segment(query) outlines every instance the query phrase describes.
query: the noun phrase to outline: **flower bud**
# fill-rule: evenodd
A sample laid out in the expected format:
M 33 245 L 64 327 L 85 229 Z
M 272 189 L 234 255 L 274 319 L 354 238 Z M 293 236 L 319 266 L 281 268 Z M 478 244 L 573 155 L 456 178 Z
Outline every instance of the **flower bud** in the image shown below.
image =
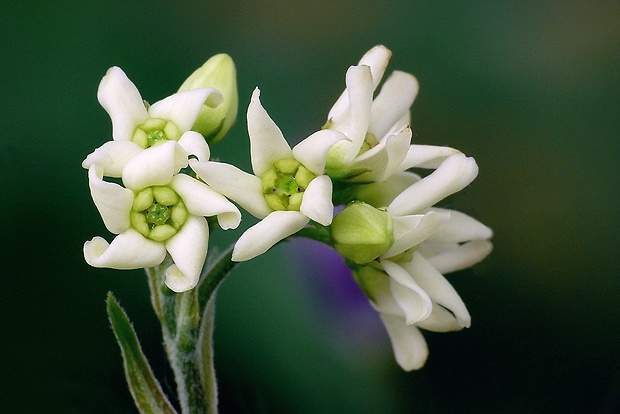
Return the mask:
M 375 208 L 363 202 L 354 202 L 334 217 L 331 228 L 335 249 L 345 258 L 359 264 L 369 263 L 385 252 L 394 242 L 392 217 L 386 212 Z
M 221 94 L 224 100 L 215 107 L 209 106 L 210 102 L 205 102 L 197 119 L 191 130 L 201 133 L 210 144 L 216 143 L 226 135 L 236 120 L 238 108 L 238 99 L 235 64 L 228 54 L 217 54 L 209 59 L 198 69 L 191 74 L 179 88 L 179 92 L 202 88 L 216 88 Z

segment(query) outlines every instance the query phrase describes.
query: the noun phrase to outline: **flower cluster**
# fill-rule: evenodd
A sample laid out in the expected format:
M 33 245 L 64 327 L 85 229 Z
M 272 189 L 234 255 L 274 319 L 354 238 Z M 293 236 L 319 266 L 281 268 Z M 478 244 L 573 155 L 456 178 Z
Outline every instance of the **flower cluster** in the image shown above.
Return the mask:
M 126 269 L 160 265 L 168 252 L 174 262 L 166 272 L 166 284 L 177 293 L 195 287 L 207 254 L 209 227 L 204 217 L 216 216 L 222 229 L 237 228 L 242 216 L 231 200 L 260 221 L 238 237 L 231 259 L 238 262 L 252 259 L 288 237 L 301 234 L 334 246 L 352 270 L 357 283 L 381 316 L 392 343 L 397 362 L 405 371 L 422 367 L 429 353 L 419 328 L 439 332 L 459 330 L 470 325 L 470 316 L 463 302 L 443 274 L 469 267 L 490 253 L 492 230 L 463 213 L 433 206 L 472 183 L 479 170 L 474 160 L 452 148 L 411 144 L 410 109 L 419 88 L 413 75 L 396 70 L 380 85 L 392 53 L 386 47 L 376 45 L 346 72 L 346 89 L 332 107 L 324 126 L 291 149 L 282 132 L 261 105 L 259 88 L 254 91 L 246 114 L 253 173 L 247 173 L 233 165 L 211 160 L 208 144 L 219 141 L 231 126 L 237 108 L 235 76 L 213 82 L 213 64 L 206 65 L 189 78 L 178 93 L 147 107 L 136 88 L 119 68 L 111 68 L 100 84 L 98 98 L 112 119 L 113 139 L 85 158 L 92 196 L 108 230 L 117 235 L 110 245 L 98 236 L 84 245 L 85 260 L 93 266 Z M 410 171 L 413 167 L 433 170 L 423 177 Z M 123 185 L 107 181 L 103 177 L 120 178 Z M 343 207 L 334 217 L 334 205 Z
M 241 212 L 230 201 L 196 178 L 181 171 L 188 166 L 189 159 L 209 160 L 210 154 L 209 147 L 202 135 L 191 130 L 205 108 L 230 107 L 228 97 L 211 87 L 199 87 L 181 91 L 151 105 L 145 104 L 138 90 L 119 67 L 111 67 L 103 78 L 98 89 L 98 100 L 111 117 L 113 128 L 113 140 L 105 143 L 86 158 L 82 165 L 88 172 L 90 190 L 95 204 L 108 230 L 117 235 L 110 244 L 101 237 L 95 237 L 84 245 L 84 257 L 91 266 L 119 269 L 147 268 L 161 264 L 169 253 L 175 263 L 166 269 L 166 285 L 175 292 L 187 291 L 196 285 L 207 254 L 209 235 L 209 226 L 205 217 L 215 216 L 223 229 L 237 228 L 241 219 Z M 236 92 L 235 88 L 233 113 L 222 115 L 216 127 L 218 134 L 225 119 L 236 116 Z M 231 59 L 224 56 L 224 66 L 234 69 Z M 110 181 L 105 181 L 103 177 L 120 178 L 123 185 Z M 209 85 L 208 79 L 198 86 Z

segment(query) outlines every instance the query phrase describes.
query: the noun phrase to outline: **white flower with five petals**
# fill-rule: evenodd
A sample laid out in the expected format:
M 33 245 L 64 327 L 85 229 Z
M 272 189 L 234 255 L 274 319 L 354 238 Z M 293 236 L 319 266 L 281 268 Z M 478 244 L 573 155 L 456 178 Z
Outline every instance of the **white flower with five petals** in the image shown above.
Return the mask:
M 324 172 L 327 152 L 336 142 L 347 139 L 342 133 L 332 130 L 322 130 L 311 135 L 291 149 L 281 131 L 262 106 L 259 98 L 260 92 L 257 87 L 252 96 L 247 115 L 248 131 L 250 139 L 252 168 L 255 175 L 249 174 L 231 165 L 216 162 L 190 161 L 191 168 L 210 186 L 237 203 L 251 214 L 262 220 L 244 232 L 235 245 L 232 257 L 234 261 L 245 261 L 265 252 L 276 243 L 302 229 L 312 220 L 323 225 L 329 225 L 333 219 L 332 182 Z
M 112 134 L 113 140 L 107 142 L 93 152 L 83 161 L 82 166 L 87 169 L 96 163 L 103 171 L 103 176 L 121 177 L 125 166 L 130 160 L 142 152 L 163 142 L 170 141 L 175 142 L 189 154 L 195 155 L 200 159 L 205 159 L 204 145 L 200 143 L 205 140 L 197 134 L 185 134 L 194 124 L 204 104 L 215 107 L 221 103 L 223 96 L 214 88 L 205 88 L 185 91 L 174 94 L 151 105 L 147 108 L 137 88 L 120 68 L 112 66 L 101 80 L 97 95 L 100 103 L 110 116 L 113 128 Z
M 186 291 L 196 286 L 207 254 L 209 234 L 209 228 L 205 217 L 216 216 L 222 229 L 237 228 L 241 219 L 241 213 L 231 202 L 205 184 L 185 174 L 177 174 L 180 168 L 187 166 L 187 153 L 174 142 L 169 141 L 160 144 L 135 156 L 123 169 L 123 186 L 103 180 L 104 170 L 97 164 L 91 165 L 88 172 L 90 189 L 94 202 L 102 217 L 107 230 L 117 235 L 111 243 L 98 236 L 84 244 L 84 257 L 91 266 L 119 269 L 132 269 L 152 267 L 161 264 L 169 252 L 174 262 L 166 271 L 166 285 L 175 292 Z M 200 137 L 199 133 L 187 132 L 196 135 Z

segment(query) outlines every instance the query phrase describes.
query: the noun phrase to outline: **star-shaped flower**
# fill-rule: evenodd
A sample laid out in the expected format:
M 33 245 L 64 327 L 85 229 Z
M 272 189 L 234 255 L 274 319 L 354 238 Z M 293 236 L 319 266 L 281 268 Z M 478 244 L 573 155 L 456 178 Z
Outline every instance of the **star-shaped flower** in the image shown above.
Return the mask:
M 187 153 L 173 141 L 162 143 L 135 156 L 123 169 L 123 186 L 103 180 L 104 170 L 97 163 L 89 167 L 89 184 L 94 202 L 102 217 L 107 230 L 117 235 L 110 244 L 100 237 L 96 237 L 84 244 L 84 257 L 91 266 L 119 269 L 134 269 L 161 265 L 168 251 L 174 262 L 166 271 L 166 283 L 169 288 L 177 292 L 189 290 L 196 285 L 207 254 L 209 234 L 209 228 L 205 217 L 216 216 L 222 229 L 236 228 L 240 224 L 241 215 L 238 209 L 228 200 L 205 184 L 185 174 L 177 174 L 180 168 L 187 165 Z M 187 132 L 192 135 L 202 138 L 197 132 Z
M 200 178 L 217 191 L 227 196 L 261 221 L 246 231 L 236 243 L 233 254 L 233 261 L 245 261 L 263 253 L 279 241 L 299 231 L 312 220 L 323 225 L 330 225 L 333 216 L 332 191 L 332 182 L 324 172 L 327 151 L 337 142 L 348 139 L 338 131 L 330 130 L 319 131 L 309 136 L 291 149 L 281 131 L 262 106 L 259 98 L 260 92 L 257 88 L 254 92 L 247 112 L 248 131 L 250 139 L 252 167 L 254 174 L 249 174 L 231 165 L 214 162 L 190 161 L 190 165 Z
M 131 82 L 120 68 L 112 66 L 101 80 L 97 95 L 100 103 L 110 116 L 113 128 L 112 134 L 113 140 L 105 143 L 88 156 L 81 165 L 88 170 L 94 163 L 100 166 L 104 176 L 121 177 L 125 166 L 130 160 L 142 152 L 163 142 L 170 141 L 175 142 L 189 154 L 195 155 L 200 159 L 204 159 L 204 146 L 200 143 L 205 140 L 197 134 L 184 135 L 193 126 L 204 104 L 215 107 L 222 101 L 222 96 L 216 89 L 210 88 L 194 89 L 174 94 L 147 107 L 135 85 Z

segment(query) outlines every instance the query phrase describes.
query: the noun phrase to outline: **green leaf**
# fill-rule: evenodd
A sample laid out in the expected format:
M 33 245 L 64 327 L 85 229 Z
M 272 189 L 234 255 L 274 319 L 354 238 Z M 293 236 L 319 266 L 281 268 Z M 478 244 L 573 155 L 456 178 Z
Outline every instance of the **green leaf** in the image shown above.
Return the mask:
M 120 347 L 123 359 L 125 375 L 131 394 L 140 413 L 166 413 L 173 414 L 177 413 L 163 392 L 150 367 L 142 351 L 136 334 L 126 314 L 109 291 L 106 302 L 108 316 L 113 330 Z

